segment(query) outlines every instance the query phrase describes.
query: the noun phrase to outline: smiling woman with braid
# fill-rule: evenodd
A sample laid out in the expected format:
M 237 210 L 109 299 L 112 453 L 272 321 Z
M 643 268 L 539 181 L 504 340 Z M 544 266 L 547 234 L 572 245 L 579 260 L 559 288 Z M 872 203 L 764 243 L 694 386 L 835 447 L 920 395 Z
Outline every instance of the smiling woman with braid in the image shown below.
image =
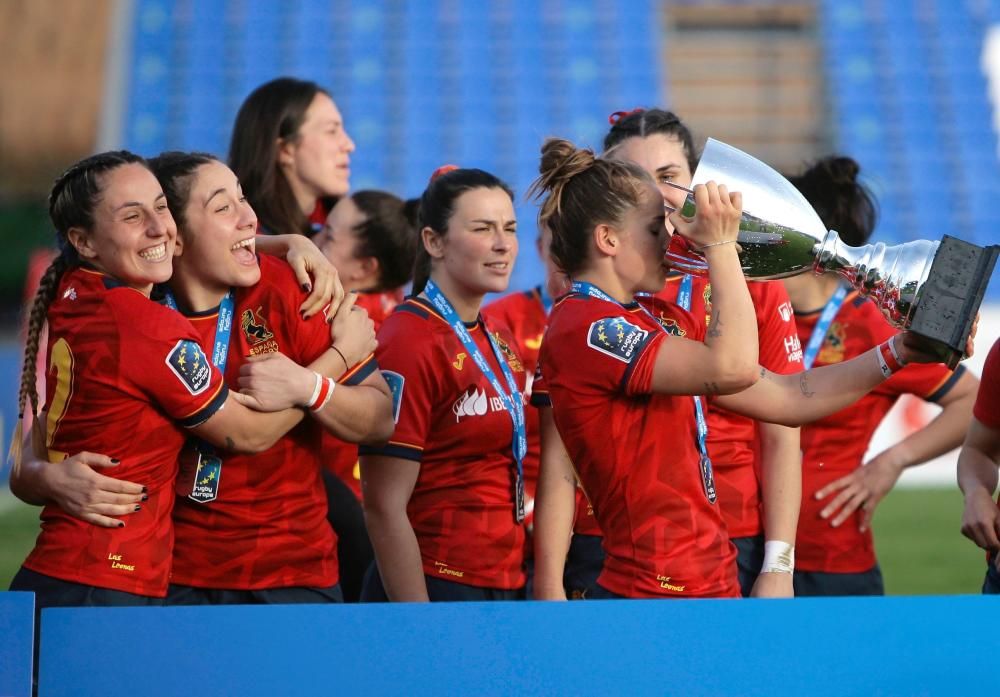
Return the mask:
M 49 199 L 50 216 L 56 229 L 60 253 L 45 274 L 32 308 L 19 401 L 21 413 L 28 406 L 38 415 L 38 397 L 34 390 L 39 331 L 47 320 L 49 329 L 45 407 L 33 428 L 33 456 L 46 458 L 58 473 L 76 472 L 81 465 L 102 466 L 117 464 L 116 476 L 142 484 L 141 493 L 122 493 L 118 503 L 89 513 L 86 521 L 72 516 L 73 501 L 62 503 L 55 492 L 25 486 L 41 462 L 22 463 L 21 426 L 15 434 L 11 483 L 14 493 L 30 503 L 43 505 L 41 534 L 10 588 L 36 592 L 36 608 L 55 606 L 160 604 L 166 593 L 173 541 L 172 512 L 179 451 L 190 432 L 215 445 L 251 452 L 267 449 L 298 420 L 294 411 L 265 414 L 251 411 L 235 400 L 198 343 L 199 336 L 188 320 L 172 310 L 149 299 L 154 285 L 170 279 L 178 233 L 161 186 L 143 159 L 125 150 L 94 155 L 69 168 L 55 183 Z M 133 513 L 126 522 L 120 515 L 123 502 Z

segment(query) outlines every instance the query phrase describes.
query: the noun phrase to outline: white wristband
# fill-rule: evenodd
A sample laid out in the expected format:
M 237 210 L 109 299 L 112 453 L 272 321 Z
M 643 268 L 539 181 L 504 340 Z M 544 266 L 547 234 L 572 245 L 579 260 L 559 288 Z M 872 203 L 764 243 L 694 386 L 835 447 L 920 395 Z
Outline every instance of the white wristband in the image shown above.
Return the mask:
M 314 373 L 315 379 L 315 384 L 314 389 L 310 397 L 304 406 L 312 408 L 319 396 L 323 385 L 323 377 L 320 373 L 316 372 Z
M 884 378 L 887 379 L 891 377 L 893 373 L 892 369 L 888 365 L 886 361 L 882 355 L 880 350 L 876 347 L 876 355 L 879 368 Z
M 794 545 L 780 540 L 775 540 L 771 541 L 765 541 L 764 548 L 764 559 L 760 573 L 776 572 L 779 573 L 792 573 L 794 570 Z

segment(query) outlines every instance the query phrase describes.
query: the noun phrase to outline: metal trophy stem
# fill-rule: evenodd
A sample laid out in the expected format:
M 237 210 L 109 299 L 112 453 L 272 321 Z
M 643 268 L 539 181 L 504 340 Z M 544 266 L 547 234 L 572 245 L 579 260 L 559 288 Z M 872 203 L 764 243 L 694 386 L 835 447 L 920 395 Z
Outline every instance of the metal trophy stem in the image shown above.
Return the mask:
M 742 193 L 744 209 L 737 238 L 742 269 L 748 280 L 770 280 L 793 276 L 812 269 L 816 273 L 837 273 L 862 294 L 873 300 L 893 326 L 914 330 L 929 339 L 944 361 L 953 367 L 964 356 L 965 344 L 1000 251 L 1000 246 L 979 247 L 945 235 L 941 242 L 920 240 L 897 245 L 877 243 L 855 248 L 844 245 L 835 231 L 827 230 L 809 203 L 789 181 L 770 167 L 742 151 L 710 138 L 693 178 L 694 185 L 712 180 Z M 682 235 L 674 234 L 665 257 L 673 268 L 692 275 L 707 276 L 707 261 Z M 696 211 L 690 188 L 669 184 L 690 194 L 681 209 L 682 214 L 692 218 Z

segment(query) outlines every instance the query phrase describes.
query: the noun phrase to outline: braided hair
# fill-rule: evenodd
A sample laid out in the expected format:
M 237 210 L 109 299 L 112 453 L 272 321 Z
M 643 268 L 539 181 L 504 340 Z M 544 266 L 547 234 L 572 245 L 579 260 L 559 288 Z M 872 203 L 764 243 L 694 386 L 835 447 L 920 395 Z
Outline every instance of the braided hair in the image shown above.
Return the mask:
M 30 405 L 32 416 L 37 418 L 39 411 L 39 400 L 36 388 L 38 351 L 49 308 L 64 274 L 79 265 L 80 260 L 76 250 L 68 240 L 67 231 L 74 227 L 91 230 L 94 224 L 94 207 L 102 192 L 102 176 L 121 166 L 134 163 L 146 166 L 144 158 L 127 151 L 113 151 L 94 155 L 78 162 L 65 171 L 54 183 L 48 201 L 50 218 L 55 228 L 59 253 L 43 274 L 29 312 L 26 338 L 18 401 L 18 418 L 8 455 L 15 472 L 19 470 L 23 456 L 22 447 L 25 408 Z M 41 430 L 36 426 L 32 431 L 32 445 L 37 453 L 43 452 L 45 445 Z

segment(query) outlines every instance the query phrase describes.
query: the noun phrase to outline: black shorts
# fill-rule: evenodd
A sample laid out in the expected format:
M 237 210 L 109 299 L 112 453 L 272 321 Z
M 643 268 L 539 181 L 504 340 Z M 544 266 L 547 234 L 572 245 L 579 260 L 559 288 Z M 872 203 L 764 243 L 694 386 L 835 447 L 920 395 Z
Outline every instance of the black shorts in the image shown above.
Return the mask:
M 324 470 L 323 476 L 328 508 L 327 519 L 337 535 L 337 548 L 341 589 L 343 593 L 344 602 L 353 603 L 359 601 L 363 579 L 367 569 L 374 559 L 374 555 L 365 524 L 362 506 L 355 496 L 351 488 L 331 472 Z
M 599 600 L 622 599 L 626 599 L 626 597 L 608 590 L 599 584 L 595 582 L 591 588 L 587 589 L 586 593 L 581 598 L 585 600 Z
M 431 602 L 484 601 L 522 600 L 526 597 L 524 588 L 509 590 L 476 587 L 425 575 L 428 596 Z M 373 563 L 369 568 L 366 574 L 361 596 L 361 602 L 388 602 L 388 598 L 377 569 L 377 565 Z
M 884 585 L 882 575 L 878 564 L 867 571 L 856 573 L 837 573 L 813 572 L 796 570 L 793 577 L 794 591 L 796 597 L 844 596 L 879 596 L 884 595 Z
M 343 597 L 339 584 L 325 588 L 303 587 L 290 587 L 252 590 L 212 589 L 170 584 L 166 604 L 171 606 L 188 605 L 260 605 L 283 604 L 312 604 L 343 603 Z
M 989 554 L 987 568 L 982 589 L 982 594 L 1000 594 L 1000 573 L 997 569 L 995 563 L 995 555 Z
M 138 606 L 157 606 L 165 604 L 164 598 L 145 596 L 118 590 L 103 588 L 59 579 L 21 567 L 12 580 L 9 590 L 18 591 L 29 591 L 35 593 L 36 614 L 42 609 L 52 607 Z
M 764 558 L 764 534 L 756 536 L 730 539 L 737 549 L 738 580 L 743 597 L 750 597 L 751 592 L 762 567 Z
M 572 600 L 592 597 L 598 590 L 597 580 L 602 571 L 605 556 L 602 546 L 603 537 L 598 536 L 573 534 L 566 560 L 563 580 L 567 598 Z

